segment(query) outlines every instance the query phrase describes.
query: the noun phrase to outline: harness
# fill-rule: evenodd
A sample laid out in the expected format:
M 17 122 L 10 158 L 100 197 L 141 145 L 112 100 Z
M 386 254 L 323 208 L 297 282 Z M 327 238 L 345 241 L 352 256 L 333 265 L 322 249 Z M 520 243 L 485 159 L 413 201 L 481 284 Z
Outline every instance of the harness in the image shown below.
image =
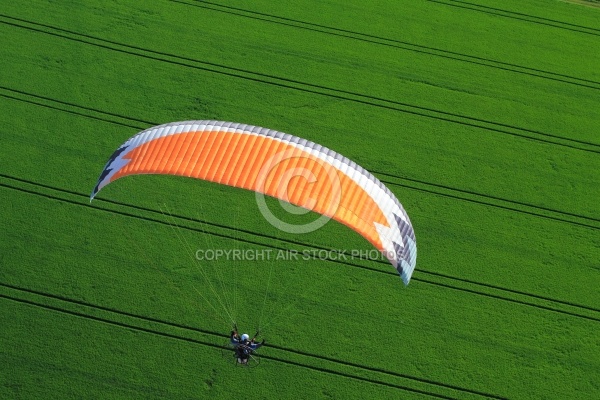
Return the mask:
M 240 359 L 244 360 L 248 359 L 250 355 L 254 350 L 247 344 L 239 343 L 236 347 L 235 349 L 236 357 L 240 358 Z

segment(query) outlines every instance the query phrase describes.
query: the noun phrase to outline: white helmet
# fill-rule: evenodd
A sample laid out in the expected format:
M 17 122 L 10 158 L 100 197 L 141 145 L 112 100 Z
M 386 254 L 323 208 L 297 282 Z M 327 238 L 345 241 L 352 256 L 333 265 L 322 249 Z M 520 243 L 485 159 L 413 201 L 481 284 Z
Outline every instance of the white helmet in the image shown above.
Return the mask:
M 246 341 L 249 340 L 249 335 L 247 334 L 242 334 L 241 339 L 242 341 Z

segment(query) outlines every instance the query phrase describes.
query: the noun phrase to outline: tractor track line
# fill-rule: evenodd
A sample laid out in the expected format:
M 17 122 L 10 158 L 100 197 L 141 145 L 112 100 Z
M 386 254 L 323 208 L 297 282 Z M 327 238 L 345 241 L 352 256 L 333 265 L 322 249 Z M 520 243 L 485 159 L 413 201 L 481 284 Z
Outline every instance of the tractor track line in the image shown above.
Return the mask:
M 516 208 L 508 206 L 496 204 L 480 200 L 466 198 L 462 196 L 446 193 L 430 189 L 426 189 L 414 186 L 383 179 L 382 177 L 381 182 L 386 184 L 432 194 L 439 196 L 465 201 L 481 205 L 489 206 L 525 214 L 580 226 L 593 229 L 600 229 L 600 227 L 586 223 L 571 220 Z M 454 188 L 444 185 L 437 184 L 391 174 L 379 171 L 372 171 L 376 174 L 388 176 L 402 180 L 414 182 L 425 185 L 494 200 L 504 202 L 516 204 L 524 207 L 531 208 L 596 222 L 600 222 L 600 219 L 590 217 L 578 214 L 561 211 L 512 200 L 508 200 L 498 197 L 461 189 Z M 73 115 L 86 117 L 92 119 L 138 130 L 143 130 L 143 126 L 132 125 L 65 109 L 45 104 L 0 93 L 0 96 L 5 98 L 68 113 Z M 63 103 L 76 107 L 78 106 L 67 103 Z M 101 112 L 96 110 L 92 109 L 89 111 Z M 148 123 L 152 125 L 158 125 L 155 123 Z M 0 86 L 0 90 L 5 88 Z
M 421 278 L 413 277 L 412 280 L 418 281 L 445 288 L 505 301 L 563 314 L 573 317 L 581 318 L 597 322 L 600 322 L 600 318 L 590 316 L 560 309 L 502 296 L 479 291 Z M 161 224 L 170 226 L 169 222 L 144 216 L 137 215 L 122 211 L 108 209 L 82 203 L 75 201 L 22 188 L 5 184 L 0 182 L 0 187 L 3 187 L 46 198 L 84 207 L 90 207 L 96 210 Z M 218 237 L 229 239 L 234 239 L 241 242 L 285 251 L 290 249 L 285 247 L 278 247 L 271 243 L 267 244 L 220 233 L 207 231 L 202 229 L 181 225 L 180 228 L 199 233 L 209 234 Z M 338 258 L 326 260 L 342 265 L 359 268 L 373 272 L 396 276 L 396 273 L 373 268 L 354 263 L 347 262 Z M 590 309 L 590 307 L 582 306 L 574 306 L 570 303 L 559 300 L 551 300 L 555 303 L 581 308 Z M 139 211 L 144 210 L 133 205 L 129 207 Z M 461 278 L 454 278 L 454 280 L 465 283 Z M 527 295 L 536 298 L 543 298 L 536 295 Z M 493 288 L 493 286 L 483 284 L 484 287 Z M 308 247 L 315 247 L 312 245 L 304 244 Z M 260 237 L 262 235 L 254 234 L 254 236 Z M 444 276 L 440 273 L 438 276 Z M 77 196 L 84 196 L 80 194 Z
M 0 90 L 3 90 L 25 96 L 60 104 L 61 105 L 68 106 L 83 110 L 89 111 L 110 117 L 115 117 L 126 121 L 127 122 L 137 122 L 145 125 L 129 125 L 125 123 L 108 120 L 104 121 L 130 127 L 137 129 L 143 129 L 149 126 L 157 125 L 157 123 L 150 121 L 99 109 L 81 105 L 44 96 L 0 85 Z M 42 103 L 38 103 L 21 99 L 13 96 L 2 95 L 9 98 L 28 102 L 39 105 L 45 105 Z M 67 111 L 66 109 L 62 109 L 55 107 L 50 107 L 62 111 Z M 84 114 L 77 114 L 82 115 L 87 116 Z
M 481 205 L 489 206 L 514 212 L 561 222 L 575 225 L 596 230 L 600 229 L 598 226 L 586 223 L 574 221 L 558 217 L 543 214 L 508 206 L 496 204 L 475 199 L 471 199 L 447 193 L 443 193 L 430 189 L 426 189 L 384 180 L 381 180 L 381 182 L 392 185 L 406 188 L 432 194 L 439 196 L 465 201 Z M 580 218 L 589 218 L 584 216 L 577 216 Z
M 600 29 L 588 27 L 584 26 L 527 14 L 488 6 L 481 5 L 459 0 L 426 0 L 430 2 L 469 10 L 488 14 L 527 22 L 566 30 L 595 36 L 600 36 Z
M 79 300 L 72 299 L 64 296 L 21 287 L 1 282 L 0 285 L 13 290 L 62 301 L 66 303 L 74 304 L 119 315 L 181 329 L 221 338 L 227 337 L 220 333 L 177 323 L 167 321 L 156 318 L 144 316 Z M 423 378 L 420 378 L 383 369 L 340 360 L 330 357 L 322 356 L 281 346 L 269 344 L 265 346 L 279 350 L 304 356 L 310 358 L 314 358 L 342 365 L 384 374 L 397 378 L 401 378 L 431 385 L 445 388 L 493 398 L 501 398 L 492 394 L 470 390 L 458 386 L 450 385 Z M 210 343 L 209 345 L 213 347 L 221 348 L 221 346 Z M 93 317 L 88 314 L 84 314 L 85 317 Z M 63 308 L 57 307 L 60 310 L 68 311 Z M 262 358 L 268 358 L 265 356 L 261 355 Z M 42 307 L 47 306 L 42 303 Z
M 434 276 L 488 288 L 504 292 L 533 298 L 558 304 L 600 313 L 600 309 L 580 304 L 507 288 L 440 273 L 420 269 L 419 272 Z M 174 218 L 195 224 L 199 223 L 205 225 L 237 233 L 241 232 L 248 235 L 262 238 L 271 241 L 275 240 L 284 243 L 341 253 L 345 250 L 337 249 L 316 244 L 309 244 L 300 241 L 268 235 L 245 229 L 236 228 L 209 221 L 177 214 L 169 214 Z M 86 195 L 81 193 L 6 175 L 0 172 L 0 177 L 42 188 L 49 189 L 54 191 L 88 199 Z M 163 213 L 154 209 L 103 198 L 97 196 L 97 200 L 118 206 L 163 216 Z M 347 263 L 347 265 L 396 276 L 394 272 L 382 270 L 358 264 Z M 136 215 L 125 213 L 126 216 L 143 218 L 155 222 L 164 223 L 164 221 Z M 378 259 L 362 259 L 371 262 L 375 262 L 383 266 L 389 265 L 386 261 Z M 211 232 L 207 232 L 215 236 L 228 239 L 235 238 L 233 236 Z M 261 242 L 254 242 L 247 239 L 241 239 L 246 243 L 267 246 Z M 189 230 L 200 232 L 196 227 L 181 226 Z M 289 248 L 279 247 L 269 244 L 269 246 L 281 251 Z M 42 193 L 33 191 L 29 193 L 46 196 Z M 71 201 L 62 197 L 56 197 L 62 201 Z M 19 188 L 1 184 L 0 185 L 12 188 Z M 428 280 L 427 283 L 438 284 Z M 102 210 L 111 211 L 102 208 L 97 208 Z M 74 204 L 82 204 L 74 201 Z M 418 277 L 413 279 L 420 280 Z
M 384 46 L 442 58 L 496 69 L 554 81 L 599 90 L 600 82 L 525 66 L 442 49 L 355 31 L 299 20 L 251 10 L 204 1 L 199 1 L 167 0 L 171 2 L 261 21 L 345 38 Z
M 0 298 L 34 307 L 48 310 L 109 325 L 145 333 L 171 339 L 183 341 L 197 345 L 210 347 L 221 350 L 221 346 L 209 342 L 147 328 L 141 327 L 104 318 L 93 316 L 78 312 L 68 310 L 32 301 L 9 296 L 0 293 Z M 455 400 L 455 398 L 440 395 L 430 392 L 390 383 L 362 377 L 360 376 L 302 363 L 268 355 L 261 355 L 261 358 L 267 359 L 320 372 L 366 382 L 374 384 L 416 393 L 423 394 L 436 398 Z
M 178 323 L 171 322 L 156 318 L 136 314 L 109 307 L 102 306 L 83 301 L 72 299 L 64 296 L 47 293 L 0 282 L 0 286 L 14 290 L 81 306 L 130 318 L 194 332 L 219 338 L 227 338 L 223 334 Z M 464 388 L 427 379 L 369 366 L 311 353 L 305 352 L 282 346 L 267 344 L 266 346 L 285 352 L 299 355 L 309 358 L 317 359 L 349 367 L 387 375 L 396 378 L 400 378 L 430 385 L 442 388 L 449 389 L 490 398 L 502 399 L 502 397 L 487 393 Z M 48 309 L 123 327 L 136 329 L 177 339 L 181 339 L 221 349 L 222 346 L 185 337 L 123 323 L 70 310 L 61 307 L 57 307 L 0 293 L 0 297 Z M 265 355 L 261 355 L 262 358 L 294 363 L 293 361 Z M 321 368 L 299 363 L 295 365 L 317 369 Z M 402 389 L 415 390 L 410 388 L 392 385 Z M 418 391 L 422 393 L 437 396 L 433 393 Z M 327 370 L 326 372 L 337 373 L 339 371 Z M 381 381 L 382 384 L 389 385 L 388 383 Z M 347 377 L 356 377 L 352 374 Z
M 245 229 L 236 228 L 221 224 L 209 221 L 177 214 L 171 214 L 171 216 L 186 222 L 190 222 L 194 224 L 199 223 L 234 232 L 241 232 L 248 235 L 263 238 L 270 241 L 275 240 L 280 242 L 302 246 L 306 246 L 321 250 L 332 251 L 342 253 L 344 249 L 337 249 L 316 244 L 309 244 L 300 241 L 272 236 Z M 577 308 L 585 309 L 589 311 L 600 312 L 600 308 L 596 308 L 580 304 L 525 292 L 501 287 L 494 285 L 451 276 L 446 274 L 423 270 L 418 271 L 431 275 L 464 283 L 468 283 L 493 289 L 509 293 L 521 295 L 572 307 Z M 58 192 L 88 199 L 87 195 L 74 191 L 64 189 L 0 173 L 0 177 L 42 188 Z M 156 210 L 151 208 L 134 205 L 101 197 L 95 199 L 114 205 L 163 216 L 162 212 Z M 348 263 L 349 265 L 391 275 L 397 275 L 393 272 L 385 271 L 357 264 Z M 123 215 L 138 217 L 150 220 L 154 222 L 164 223 L 164 221 L 127 213 Z M 376 259 L 365 259 L 366 261 L 375 262 L 381 265 L 388 265 L 387 261 Z M 229 239 L 234 237 L 214 232 L 209 232 L 216 236 Z M 246 239 L 246 243 L 254 244 L 265 246 L 263 242 L 253 242 Z M 187 229 L 200 232 L 197 228 L 183 226 Z M 71 201 L 62 197 L 56 197 L 55 199 L 70 202 Z M 46 196 L 44 193 L 32 191 L 29 193 Z M 0 185 L 16 189 L 20 188 L 8 185 L 4 185 L 0 183 Z M 284 251 L 287 248 L 277 248 Z M 108 211 L 113 211 L 100 208 L 97 208 Z M 72 203 L 81 204 L 77 202 Z
M 219 74 L 227 76 L 303 92 L 380 108 L 475 128 L 487 131 L 572 149 L 600 154 L 600 144 L 577 139 L 569 138 L 536 130 L 459 114 L 410 104 L 349 91 L 295 80 L 194 59 L 120 43 L 18 18 L 1 14 L 0 17 L 36 26 L 55 30 L 62 33 L 51 32 L 38 28 L 0 20 L 3 24 L 102 48 L 122 53 L 165 63 Z M 89 40 L 94 40 L 102 43 L 97 43 Z M 67 36 L 66 33 L 77 37 Z
M 399 183 L 381 178 L 381 182 L 386 184 L 418 191 L 486 206 L 517 212 L 528 215 L 571 224 L 593 229 L 600 229 L 599 226 L 584 222 L 576 221 L 570 219 L 547 215 L 536 211 L 524 210 L 506 205 L 496 204 L 488 201 L 473 199 L 450 193 L 446 193 L 433 189 L 428 189 L 404 183 Z M 420 180 L 414 179 L 379 171 L 373 171 L 374 173 L 398 179 L 432 187 L 497 201 L 561 215 L 568 217 L 581 219 L 587 221 L 600 223 L 600 219 L 563 211 L 512 200 L 503 199 L 499 197 L 451 187 L 446 185 L 437 184 Z M 15 100 L 60 111 L 64 111 L 73 115 L 81 116 L 138 130 L 143 130 L 146 126 L 129 124 L 98 117 L 92 116 L 76 111 L 72 111 L 38 102 L 0 93 L 0 97 L 4 97 L 10 100 Z M 127 120 L 129 117 L 111 113 L 104 113 L 103 111 L 53 99 L 47 97 L 34 95 L 29 93 L 0 86 L 0 90 L 4 90 L 14 92 L 29 97 L 33 97 L 48 101 L 52 101 L 69 106 L 98 113 L 116 117 Z M 155 122 L 143 121 L 152 126 L 159 124 Z M 138 119 L 131 118 L 132 121 L 142 121 Z
M 446 185 L 437 184 L 374 170 L 373 173 L 437 188 L 502 202 L 510 203 L 525 207 L 558 214 L 594 222 L 600 222 L 600 218 L 589 217 L 584 215 L 557 210 L 545 207 L 513 200 L 509 200 L 494 196 L 467 190 L 454 188 Z M 456 195 L 409 185 L 388 180 L 382 178 L 381 182 L 387 184 L 419 191 L 436 195 L 460 200 L 482 205 L 489 206 L 525 214 L 529 215 L 572 224 L 594 229 L 600 229 L 598 226 L 558 217 L 545 215 L 540 213 L 492 203 L 475 199 L 471 199 Z M 104 118 L 94 116 L 49 105 L 31 100 L 23 99 L 13 96 L 0 93 L 0 96 L 5 98 L 68 113 L 73 115 L 86 117 L 92 119 L 138 130 L 143 130 L 145 126 L 139 125 L 133 125 Z M 113 116 L 123 119 L 130 119 L 133 121 L 143 122 L 153 126 L 159 124 L 155 122 L 144 121 L 116 114 L 106 113 L 100 110 L 86 107 L 79 106 L 75 104 L 52 99 L 47 97 L 35 95 L 1 86 L 0 90 L 4 90 L 16 92 L 25 96 L 37 97 L 37 98 L 90 111 Z
M 558 210 L 552 209 L 548 207 L 540 206 L 515 200 L 508 200 L 500 197 L 474 191 L 470 190 L 454 188 L 450 186 L 439 184 L 402 176 L 380 171 L 374 170 L 372 172 L 376 174 L 390 177 L 437 188 L 488 199 L 517 205 L 549 212 L 560 214 L 571 217 L 579 218 L 593 222 L 600 222 L 600 218 L 587 216 L 579 214 Z M 402 184 L 390 181 L 385 182 L 393 185 L 402 186 Z
M 100 121 L 118 125 L 135 129 L 138 129 L 138 126 L 132 125 L 125 123 L 112 121 L 112 120 L 83 113 L 75 111 L 69 110 L 46 104 L 40 102 L 36 102 L 32 100 L 23 99 L 5 94 L 0 92 L 0 96 L 7 99 L 14 100 L 54 110 L 60 111 L 77 116 L 81 116 Z

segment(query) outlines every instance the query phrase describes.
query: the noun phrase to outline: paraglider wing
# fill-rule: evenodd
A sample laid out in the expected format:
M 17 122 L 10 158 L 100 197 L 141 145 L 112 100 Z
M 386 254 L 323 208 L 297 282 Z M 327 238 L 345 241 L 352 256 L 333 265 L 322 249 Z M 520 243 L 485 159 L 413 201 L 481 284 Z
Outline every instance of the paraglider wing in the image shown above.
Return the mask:
M 91 194 L 90 202 L 105 185 L 122 177 L 137 174 L 166 174 L 190 177 L 250 190 L 268 195 L 332 218 L 348 226 L 359 233 L 384 254 L 407 285 L 416 265 L 416 240 L 412 226 L 404 209 L 392 192 L 370 173 L 355 163 L 333 151 L 315 143 L 287 134 L 264 128 L 236 123 L 209 120 L 175 122 L 153 127 L 136 134 L 117 149 L 106 164 Z M 309 175 L 302 179 L 290 180 L 290 171 L 296 170 L 308 171 Z

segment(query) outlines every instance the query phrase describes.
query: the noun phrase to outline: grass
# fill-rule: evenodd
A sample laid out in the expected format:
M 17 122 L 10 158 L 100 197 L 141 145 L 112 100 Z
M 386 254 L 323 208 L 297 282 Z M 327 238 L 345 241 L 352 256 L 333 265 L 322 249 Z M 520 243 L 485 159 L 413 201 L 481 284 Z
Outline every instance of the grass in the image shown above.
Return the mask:
M 502 15 L 481 12 L 484 2 L 373 3 L 367 10 L 361 2 L 281 4 L 271 2 L 185 3 L 96 2 L 92 4 L 36 2 L 8 4 L 0 17 L 1 54 L 0 96 L 0 186 L 4 232 L 0 244 L 0 357 L 2 361 L 1 398 L 109 398 L 276 397 L 418 398 L 423 397 L 596 398 L 600 347 L 596 332 L 598 321 L 598 195 L 598 55 L 583 50 L 595 45 L 595 35 L 534 22 L 540 17 L 595 28 L 594 10 L 556 2 L 506 2 Z M 257 124 L 311 139 L 346 155 L 374 173 L 399 197 L 412 219 L 419 244 L 419 259 L 412 283 L 405 289 L 389 264 L 373 260 L 287 260 L 283 262 L 189 262 L 195 249 L 370 249 L 368 242 L 334 221 L 308 236 L 280 233 L 257 213 L 253 194 L 208 183 L 169 177 L 132 177 L 113 183 L 90 205 L 87 197 L 110 153 L 128 137 L 157 122 L 212 118 Z M 230 325 L 213 289 L 229 304 L 241 328 L 263 324 L 267 343 L 261 368 L 242 372 L 223 361 L 220 350 Z

